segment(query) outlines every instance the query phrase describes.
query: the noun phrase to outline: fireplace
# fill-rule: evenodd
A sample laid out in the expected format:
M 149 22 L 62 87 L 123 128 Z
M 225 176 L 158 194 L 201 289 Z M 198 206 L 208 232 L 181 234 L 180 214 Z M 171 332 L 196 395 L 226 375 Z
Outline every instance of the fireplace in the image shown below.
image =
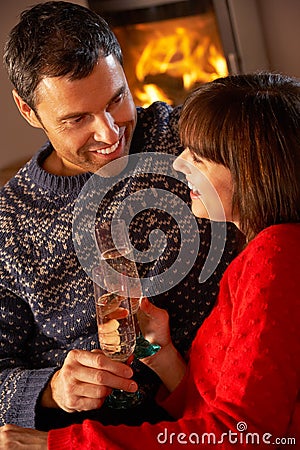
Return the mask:
M 243 68 L 241 57 L 244 50 L 236 30 L 233 30 L 234 22 L 233 18 L 240 13 L 234 9 L 234 1 L 225 0 L 89 0 L 88 4 L 90 8 L 98 13 L 107 20 L 119 40 L 124 56 L 124 68 L 133 97 L 136 105 L 146 106 L 157 100 L 161 100 L 173 105 L 181 104 L 188 92 L 201 84 L 227 74 L 241 72 Z M 252 0 L 247 0 L 248 15 L 254 7 Z M 255 53 L 263 51 L 260 44 L 260 51 L 256 45 Z M 246 26 L 240 25 L 244 31 Z

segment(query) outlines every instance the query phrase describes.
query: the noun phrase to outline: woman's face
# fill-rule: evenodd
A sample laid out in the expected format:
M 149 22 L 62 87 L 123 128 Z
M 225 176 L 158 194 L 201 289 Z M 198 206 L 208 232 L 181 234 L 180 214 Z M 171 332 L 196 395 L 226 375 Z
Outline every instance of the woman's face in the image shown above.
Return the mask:
M 190 194 L 192 202 L 192 211 L 196 217 L 203 218 L 207 218 L 214 221 L 228 221 L 236 223 L 238 218 L 232 215 L 232 204 L 233 186 L 231 172 L 224 166 L 196 156 L 187 147 L 175 161 L 173 165 L 174 169 L 183 173 L 186 177 L 190 190 Z

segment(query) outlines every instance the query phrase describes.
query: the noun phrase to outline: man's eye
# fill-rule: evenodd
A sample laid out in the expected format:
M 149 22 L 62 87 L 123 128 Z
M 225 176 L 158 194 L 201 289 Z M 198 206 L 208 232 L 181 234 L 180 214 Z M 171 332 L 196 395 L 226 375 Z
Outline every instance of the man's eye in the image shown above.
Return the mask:
M 123 101 L 125 96 L 125 92 L 122 92 L 114 98 L 108 105 L 107 107 L 107 111 L 113 111 L 116 106 L 117 108 L 119 104 Z
M 65 124 L 70 126 L 79 124 L 83 121 L 84 117 L 85 116 L 77 116 L 79 117 L 70 118 L 64 121 Z
M 117 104 L 118 103 L 126 99 L 126 96 L 127 98 L 129 94 L 129 90 L 125 88 L 123 88 L 125 89 L 121 91 L 116 97 L 113 101 L 113 103 Z
M 74 119 L 73 120 L 74 123 L 79 123 L 83 120 L 83 116 L 79 116 L 81 117 L 78 117 Z
M 122 93 L 116 97 L 113 102 L 115 104 L 119 103 L 124 97 L 124 93 Z

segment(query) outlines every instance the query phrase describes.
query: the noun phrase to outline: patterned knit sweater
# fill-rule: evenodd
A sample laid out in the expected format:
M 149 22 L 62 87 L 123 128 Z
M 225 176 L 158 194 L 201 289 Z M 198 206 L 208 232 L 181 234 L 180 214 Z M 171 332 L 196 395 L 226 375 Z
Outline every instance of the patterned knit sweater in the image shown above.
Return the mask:
M 154 400 L 159 380 L 139 362 L 135 363 L 136 378 L 145 395 L 145 403 L 139 411 L 111 411 L 104 407 L 90 412 L 68 414 L 61 410 L 41 408 L 39 402 L 40 395 L 54 372 L 61 367 L 68 351 L 75 348 L 89 350 L 99 347 L 97 336 L 92 281 L 81 266 L 75 252 L 72 237 L 73 212 L 78 195 L 91 177 L 90 173 L 67 177 L 56 176 L 45 172 L 41 167 L 44 160 L 53 150 L 48 142 L 1 190 L 0 272 L 0 425 L 10 423 L 42 429 L 58 428 L 73 423 L 80 423 L 86 418 L 92 418 L 107 424 L 129 423 L 137 424 L 146 420 L 154 422 L 165 417 L 165 413 L 156 406 Z M 220 263 L 205 283 L 198 282 L 201 268 L 209 251 L 211 230 L 208 221 L 199 221 L 200 249 L 194 268 L 175 286 L 160 295 L 152 295 L 152 302 L 169 311 L 172 337 L 180 352 L 184 354 L 188 349 L 199 327 L 214 305 L 220 279 L 227 265 L 236 254 L 236 229 L 227 225 L 227 243 Z M 156 151 L 177 155 L 181 150 L 178 139 L 177 124 L 179 111 L 161 103 L 156 103 L 147 109 L 138 109 L 138 121 L 131 147 L 131 153 L 135 154 Z M 167 245 L 161 257 L 151 265 L 139 267 L 141 273 L 163 271 L 175 261 L 180 245 L 180 233 L 173 218 L 164 212 L 167 206 L 158 201 L 157 208 L 139 212 L 132 222 L 132 238 L 136 247 L 142 250 L 149 247 L 149 229 L 161 229 L 167 238 Z M 147 173 L 136 177 L 130 177 L 112 189 L 104 200 L 100 216 L 109 218 L 127 196 L 150 187 L 170 191 L 184 200 L 188 199 L 186 184 L 165 176 Z M 145 171 L 143 158 L 140 158 L 140 172 Z M 220 230 L 226 227 L 223 223 Z
M 300 449 L 300 401 L 299 397 L 300 379 L 300 302 L 299 283 L 300 261 L 300 224 L 285 224 L 270 227 L 262 231 L 229 266 L 222 279 L 217 303 L 211 314 L 200 328 L 192 345 L 187 373 L 181 383 L 164 402 L 164 406 L 179 420 L 152 425 L 146 423 L 139 427 L 104 427 L 95 422 L 87 421 L 81 426 L 75 425 L 64 430 L 53 430 L 47 443 L 50 450 L 67 449 L 80 450 L 95 449 L 100 450 L 179 449 L 210 448 L 215 446 L 224 450 L 236 449 L 289 448 Z

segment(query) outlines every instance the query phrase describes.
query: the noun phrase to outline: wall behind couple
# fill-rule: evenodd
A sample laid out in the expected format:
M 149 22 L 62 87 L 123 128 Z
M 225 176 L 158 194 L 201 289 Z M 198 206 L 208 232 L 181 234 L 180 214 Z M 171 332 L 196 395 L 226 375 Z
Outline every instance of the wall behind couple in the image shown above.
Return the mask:
M 299 44 L 300 40 L 300 0 L 236 0 L 240 1 L 256 1 L 261 20 L 266 47 L 270 62 L 270 67 L 264 68 L 286 73 L 300 78 Z M 28 125 L 18 112 L 11 96 L 11 85 L 2 64 L 0 70 L 1 102 L 1 119 L 0 123 L 1 141 L 0 164 L 0 182 L 12 172 L 17 169 L 22 162 L 30 158 L 45 140 L 45 136 L 43 132 Z M 7 2 L 2 1 L 0 5 L 0 28 L 1 62 L 3 54 L 3 46 L 10 29 L 17 23 L 20 12 L 42 0 L 11 0 Z M 87 0 L 70 0 L 75 3 L 87 6 Z M 1 170 L 3 175 L 1 180 Z

